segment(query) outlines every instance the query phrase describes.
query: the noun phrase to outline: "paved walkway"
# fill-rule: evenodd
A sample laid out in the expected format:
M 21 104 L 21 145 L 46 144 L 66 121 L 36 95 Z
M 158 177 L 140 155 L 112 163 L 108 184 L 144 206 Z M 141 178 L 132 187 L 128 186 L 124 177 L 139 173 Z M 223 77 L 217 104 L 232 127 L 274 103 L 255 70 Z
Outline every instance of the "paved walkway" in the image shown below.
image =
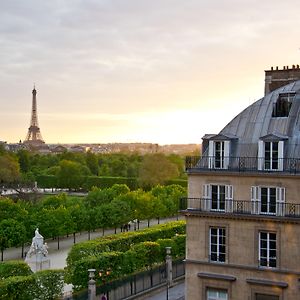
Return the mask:
M 48 245 L 49 256 L 51 265 L 50 268 L 53 269 L 63 269 L 66 265 L 66 260 L 68 253 L 70 249 L 73 245 L 73 235 L 68 236 L 70 237 L 65 237 L 60 239 L 60 250 L 57 249 L 57 240 L 48 239 L 46 241 Z M 21 248 L 9 248 L 4 251 L 4 261 L 8 260 L 17 259 L 22 259 L 21 254 Z M 76 243 L 88 240 L 88 232 L 84 232 L 80 234 L 76 234 Z M 94 239 L 103 236 L 102 228 L 98 230 L 90 233 L 90 239 Z M 174 221 L 178 218 L 174 217 L 170 218 L 160 219 L 160 224 L 165 223 L 170 221 Z M 146 228 L 149 222 L 146 221 L 140 221 L 140 229 Z M 114 234 L 114 229 L 105 230 L 104 235 Z M 157 219 L 152 219 L 150 222 L 150 226 L 158 225 Z M 30 245 L 26 246 L 24 251 L 27 252 L 29 249 Z M 130 231 L 134 231 L 134 226 L 132 226 Z M 183 219 L 185 218 L 179 215 L 179 219 Z M 122 232 L 118 228 L 117 233 Z
M 168 291 L 168 295 L 167 294 L 167 289 L 161 289 L 157 292 L 153 292 L 151 295 L 144 297 L 143 296 L 143 300 L 167 300 L 165 299 L 172 300 L 184 300 L 185 284 L 184 282 L 178 284 L 171 287 L 170 287 Z

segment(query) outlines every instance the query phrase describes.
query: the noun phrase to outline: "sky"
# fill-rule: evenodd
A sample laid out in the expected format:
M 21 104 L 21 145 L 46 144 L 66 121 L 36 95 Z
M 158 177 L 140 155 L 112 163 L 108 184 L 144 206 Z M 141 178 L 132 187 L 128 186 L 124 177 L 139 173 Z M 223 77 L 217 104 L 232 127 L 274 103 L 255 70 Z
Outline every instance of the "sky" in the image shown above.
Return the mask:
M 12 143 L 25 139 L 30 124 L 33 84 L 37 90 L 37 107 L 40 130 L 46 143 L 97 143 L 120 142 L 147 142 L 163 144 L 201 143 L 202 136 L 206 133 L 217 133 L 232 119 L 245 108 L 264 95 L 264 71 L 273 66 L 289 66 L 300 63 L 300 24 L 298 0 L 124 0 L 0 0 L 0 140 Z

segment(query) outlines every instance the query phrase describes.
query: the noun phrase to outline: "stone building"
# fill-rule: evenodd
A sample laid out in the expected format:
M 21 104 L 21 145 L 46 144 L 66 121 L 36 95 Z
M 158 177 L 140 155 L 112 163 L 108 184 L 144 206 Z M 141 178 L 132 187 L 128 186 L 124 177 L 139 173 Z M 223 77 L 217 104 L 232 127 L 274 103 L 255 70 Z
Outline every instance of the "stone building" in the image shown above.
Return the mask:
M 187 223 L 186 278 L 186 299 L 191 300 L 203 299 L 214 300 L 292 300 L 300 299 L 300 143 L 300 80 L 280 87 L 248 107 L 237 116 L 217 134 L 208 134 L 203 137 L 202 158 L 188 157 L 186 163 L 189 190 L 187 199 L 182 199 L 183 211 L 186 217 Z

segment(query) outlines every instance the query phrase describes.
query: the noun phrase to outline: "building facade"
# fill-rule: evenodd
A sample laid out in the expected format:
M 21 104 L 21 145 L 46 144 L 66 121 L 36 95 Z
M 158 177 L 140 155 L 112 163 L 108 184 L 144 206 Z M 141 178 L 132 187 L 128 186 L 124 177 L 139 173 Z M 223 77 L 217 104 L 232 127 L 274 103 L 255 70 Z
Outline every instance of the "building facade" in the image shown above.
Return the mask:
M 203 299 L 212 300 L 300 300 L 300 146 L 300 81 L 296 81 L 273 91 L 247 108 L 236 117 L 218 134 L 208 134 L 203 137 L 202 157 L 187 157 L 186 166 L 188 177 L 188 198 L 181 201 L 182 210 L 186 217 L 187 226 L 186 273 L 186 299 L 191 300 Z

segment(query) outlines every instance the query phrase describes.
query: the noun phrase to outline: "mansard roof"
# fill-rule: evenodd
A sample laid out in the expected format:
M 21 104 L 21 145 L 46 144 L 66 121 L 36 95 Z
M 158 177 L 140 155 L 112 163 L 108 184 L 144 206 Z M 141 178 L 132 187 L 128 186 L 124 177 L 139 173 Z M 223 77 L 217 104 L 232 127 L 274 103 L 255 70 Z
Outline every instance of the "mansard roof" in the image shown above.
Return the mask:
M 269 140 L 273 139 L 285 140 L 284 155 L 285 157 L 296 158 L 300 158 L 300 80 L 298 80 L 274 91 L 249 106 L 239 114 L 220 131 L 219 136 L 234 136 L 238 139 L 233 143 L 231 150 L 231 155 L 236 157 L 245 156 L 253 157 L 257 156 L 257 146 L 259 140 Z M 288 97 L 285 95 L 291 95 L 292 97 L 291 105 L 289 108 L 288 116 L 284 116 L 274 117 L 274 107 L 280 98 L 281 97 Z M 210 135 L 213 140 L 216 135 L 211 135 Z

